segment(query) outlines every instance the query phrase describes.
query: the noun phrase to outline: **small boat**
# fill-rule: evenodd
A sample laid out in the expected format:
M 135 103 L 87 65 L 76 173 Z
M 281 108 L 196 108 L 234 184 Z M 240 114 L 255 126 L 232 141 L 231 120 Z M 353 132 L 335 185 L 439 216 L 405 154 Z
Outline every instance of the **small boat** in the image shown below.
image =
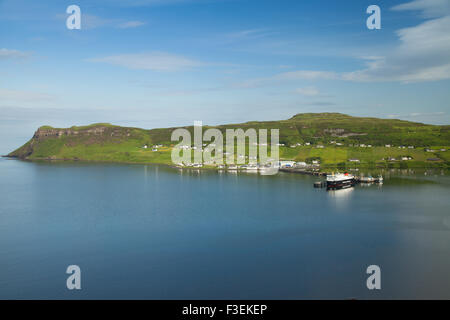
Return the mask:
M 375 182 L 375 179 L 371 176 L 366 176 L 368 177 L 362 176 L 359 179 L 359 181 L 362 183 L 371 183 Z
M 250 164 L 248 166 L 247 164 L 246 170 L 248 171 L 253 171 L 251 172 L 256 171 L 258 170 L 258 166 L 254 164 Z
M 358 182 L 365 184 L 370 184 L 377 183 L 382 184 L 383 182 L 383 178 L 381 175 L 375 178 L 371 176 L 366 176 L 368 177 L 362 176 L 361 175 L 358 179 Z
M 328 190 L 333 189 L 340 189 L 349 188 L 354 186 L 356 181 L 354 176 L 348 173 L 335 173 L 337 174 L 332 173 L 327 175 L 327 179 L 326 181 Z

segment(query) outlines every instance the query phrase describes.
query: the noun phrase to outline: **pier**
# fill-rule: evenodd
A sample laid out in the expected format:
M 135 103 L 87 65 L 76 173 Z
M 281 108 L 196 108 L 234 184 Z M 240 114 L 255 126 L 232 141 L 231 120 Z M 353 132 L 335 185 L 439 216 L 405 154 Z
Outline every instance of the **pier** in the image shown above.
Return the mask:
M 318 176 L 325 176 L 328 174 L 324 172 L 319 172 L 318 169 L 299 168 L 280 168 L 279 171 L 293 173 L 304 174 Z

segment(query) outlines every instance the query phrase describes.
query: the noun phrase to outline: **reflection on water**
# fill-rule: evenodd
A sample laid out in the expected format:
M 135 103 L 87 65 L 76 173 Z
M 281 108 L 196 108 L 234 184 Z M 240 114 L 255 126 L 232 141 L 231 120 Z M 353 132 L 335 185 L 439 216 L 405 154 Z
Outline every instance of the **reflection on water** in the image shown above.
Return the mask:
M 35 163 L 0 159 L 0 298 L 17 299 L 31 298 L 200 299 L 228 299 L 375 298 L 450 298 L 450 254 L 450 220 L 449 177 L 438 172 L 410 171 L 405 175 L 392 171 L 382 173 L 386 178 L 382 189 L 376 185 L 329 191 L 312 186 L 319 177 L 281 172 L 274 176 L 256 175 L 252 173 L 190 169 L 180 170 L 164 166 L 41 162 Z M 65 289 L 65 270 L 71 264 L 81 265 L 84 289 L 75 294 Z M 381 265 L 383 289 L 376 292 L 367 290 L 365 269 L 371 264 Z
M 354 191 L 354 187 L 349 188 L 334 190 L 329 190 L 327 191 L 327 195 L 330 201 L 340 210 L 349 209 L 351 206 L 351 201 Z

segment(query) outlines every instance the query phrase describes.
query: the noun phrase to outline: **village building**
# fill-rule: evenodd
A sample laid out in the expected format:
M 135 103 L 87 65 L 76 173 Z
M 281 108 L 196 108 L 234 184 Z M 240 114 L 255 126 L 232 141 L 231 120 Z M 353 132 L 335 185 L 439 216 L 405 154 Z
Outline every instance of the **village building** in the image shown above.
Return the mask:
M 279 163 L 279 167 L 282 168 L 291 168 L 295 166 L 296 162 L 292 160 L 280 160 Z

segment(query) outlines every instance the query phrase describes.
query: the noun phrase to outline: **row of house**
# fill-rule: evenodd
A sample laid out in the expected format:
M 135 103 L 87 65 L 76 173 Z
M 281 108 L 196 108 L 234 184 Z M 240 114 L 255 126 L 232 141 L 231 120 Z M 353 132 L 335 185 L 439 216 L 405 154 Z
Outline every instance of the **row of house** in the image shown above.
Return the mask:
M 426 152 L 430 152 L 432 153 L 440 151 L 440 152 L 444 152 L 447 150 L 444 148 L 442 148 L 438 150 L 426 148 L 425 151 Z
M 412 160 L 414 159 L 410 156 L 402 156 L 398 159 L 394 157 L 382 158 L 383 161 L 395 161 L 400 160 L 405 161 Z M 352 158 L 348 159 L 349 162 L 360 163 L 360 160 L 356 158 Z
M 348 144 L 349 147 L 353 147 L 370 148 L 374 146 L 370 144 L 369 144 Z M 415 149 L 415 146 L 409 145 L 411 146 L 406 146 L 402 145 L 397 147 L 400 149 L 407 149 L 405 148 L 411 149 Z M 343 146 L 344 144 L 340 142 L 332 141 L 328 143 L 334 145 L 339 146 Z M 290 145 L 290 148 L 294 148 L 302 145 L 301 143 L 298 143 Z M 385 144 L 384 146 L 387 148 L 391 148 L 395 146 L 391 144 Z M 317 148 L 323 148 L 325 147 L 321 144 L 320 144 L 315 147 Z M 308 146 L 312 144 L 309 142 L 307 142 L 303 145 Z M 441 149 L 440 151 L 445 151 L 445 149 Z M 431 150 L 430 152 L 437 152 L 432 150 Z
M 398 159 L 394 157 L 381 158 L 383 159 L 381 160 L 390 161 L 397 161 L 399 160 L 404 161 L 413 160 L 413 157 L 409 156 L 400 156 L 399 159 Z
M 412 146 L 407 146 L 407 147 L 403 145 L 397 147 L 400 149 L 406 149 L 406 148 L 410 149 L 414 149 L 416 147 Z M 389 148 L 394 147 L 394 146 L 390 144 L 386 144 L 385 147 Z

